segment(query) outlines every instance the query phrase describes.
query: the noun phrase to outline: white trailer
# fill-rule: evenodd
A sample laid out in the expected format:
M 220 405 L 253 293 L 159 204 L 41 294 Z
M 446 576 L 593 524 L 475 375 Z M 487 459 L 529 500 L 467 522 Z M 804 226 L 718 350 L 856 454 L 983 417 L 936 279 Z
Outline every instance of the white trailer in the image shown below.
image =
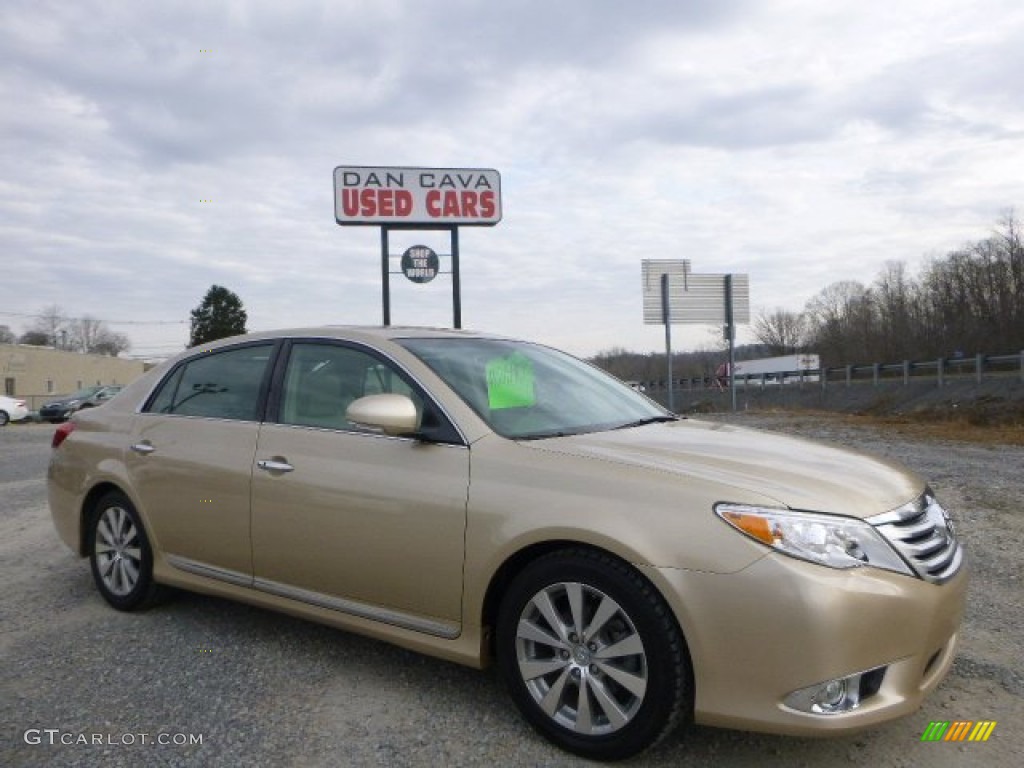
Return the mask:
M 820 367 L 820 356 L 814 353 L 797 354 L 752 360 L 736 361 L 735 372 L 739 382 L 745 379 L 750 383 L 768 383 L 775 384 L 798 381 L 819 382 L 818 371 Z

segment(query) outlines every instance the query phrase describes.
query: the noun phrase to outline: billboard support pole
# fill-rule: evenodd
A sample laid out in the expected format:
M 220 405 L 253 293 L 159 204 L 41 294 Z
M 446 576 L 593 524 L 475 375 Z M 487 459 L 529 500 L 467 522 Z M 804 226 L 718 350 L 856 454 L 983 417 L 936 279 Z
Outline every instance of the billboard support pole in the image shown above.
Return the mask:
M 735 331 L 733 305 L 733 274 L 726 274 L 724 280 L 726 333 L 729 346 L 728 367 L 731 397 L 731 407 L 733 412 L 737 412 L 737 402 L 736 379 L 734 370 L 735 360 Z
M 661 278 L 662 316 L 665 329 L 668 385 L 668 404 L 669 410 L 675 413 L 673 369 L 671 338 L 671 314 L 669 298 L 669 273 L 662 273 Z
M 461 288 L 460 269 L 459 246 L 459 231 L 457 226 L 452 226 L 450 231 L 451 235 L 452 282 L 453 300 L 453 327 L 456 329 L 462 329 L 461 304 Z
M 389 228 L 386 226 L 381 226 L 381 263 L 382 285 L 382 308 L 383 326 L 386 327 L 390 326 L 390 295 L 389 274 L 390 270 L 389 261 Z

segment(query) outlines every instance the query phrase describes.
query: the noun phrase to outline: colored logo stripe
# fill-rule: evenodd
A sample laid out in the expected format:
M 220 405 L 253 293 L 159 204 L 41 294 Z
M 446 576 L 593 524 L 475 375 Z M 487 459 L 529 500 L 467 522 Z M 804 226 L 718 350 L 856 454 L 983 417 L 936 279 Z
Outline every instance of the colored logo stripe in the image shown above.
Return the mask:
M 987 741 L 996 726 L 996 721 L 980 721 L 975 727 L 969 737 L 969 741 Z
M 981 742 L 989 739 L 996 725 L 996 721 L 931 721 L 921 736 L 921 741 L 935 742 L 942 741 L 953 742 L 972 741 Z

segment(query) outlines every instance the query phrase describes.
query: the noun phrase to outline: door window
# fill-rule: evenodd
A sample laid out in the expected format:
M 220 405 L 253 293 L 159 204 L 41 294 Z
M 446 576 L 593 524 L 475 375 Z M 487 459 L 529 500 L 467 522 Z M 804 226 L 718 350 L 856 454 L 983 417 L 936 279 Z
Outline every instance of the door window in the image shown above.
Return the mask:
M 423 400 L 393 366 L 361 350 L 343 346 L 318 343 L 296 343 L 292 347 L 285 376 L 280 411 L 280 422 L 286 424 L 353 431 L 367 431 L 347 421 L 346 410 L 350 404 L 360 398 L 371 394 L 394 393 L 410 397 L 416 406 L 418 413 L 422 414 Z
M 249 421 L 258 420 L 260 390 L 272 352 L 273 344 L 243 346 L 205 354 L 180 365 L 165 379 L 145 410 L 156 413 Z

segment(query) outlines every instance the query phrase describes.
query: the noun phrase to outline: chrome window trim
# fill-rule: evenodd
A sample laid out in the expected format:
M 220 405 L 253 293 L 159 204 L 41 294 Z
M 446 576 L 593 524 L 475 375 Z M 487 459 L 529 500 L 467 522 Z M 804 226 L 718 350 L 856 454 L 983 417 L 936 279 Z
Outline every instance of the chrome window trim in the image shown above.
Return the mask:
M 308 425 L 284 423 L 276 422 L 262 422 L 260 427 L 275 427 L 299 430 L 356 436 L 413 443 L 419 443 L 424 442 L 418 438 L 399 435 L 390 435 L 380 432 L 365 430 L 351 430 L 339 428 L 321 427 Z M 466 443 L 432 443 L 428 445 L 435 445 L 439 447 L 456 448 L 468 451 L 469 447 Z
M 269 342 L 272 346 L 272 355 L 271 368 L 277 365 L 282 349 L 278 342 L 289 341 L 296 344 L 306 341 L 335 344 L 359 349 L 381 357 L 392 364 L 417 385 L 417 386 L 439 410 L 456 431 L 463 447 L 468 447 L 470 442 L 457 420 L 453 418 L 448 410 L 419 377 L 410 371 L 408 367 L 380 348 L 360 341 L 332 336 L 297 336 L 283 335 L 267 339 L 242 341 L 236 344 L 219 347 L 214 351 L 219 352 L 234 349 L 238 347 Z M 197 353 L 181 359 L 155 380 L 134 410 L 134 415 L 149 415 L 182 418 L 193 418 L 232 422 L 273 423 L 282 426 L 292 426 L 301 427 L 307 425 L 291 425 L 263 420 L 227 419 L 212 417 L 177 414 L 156 413 L 143 409 L 151 401 L 158 388 L 180 367 L 211 351 L 197 351 Z M 352 430 L 328 430 L 348 433 L 367 434 Z M 401 439 L 417 440 L 414 438 L 396 438 Z

